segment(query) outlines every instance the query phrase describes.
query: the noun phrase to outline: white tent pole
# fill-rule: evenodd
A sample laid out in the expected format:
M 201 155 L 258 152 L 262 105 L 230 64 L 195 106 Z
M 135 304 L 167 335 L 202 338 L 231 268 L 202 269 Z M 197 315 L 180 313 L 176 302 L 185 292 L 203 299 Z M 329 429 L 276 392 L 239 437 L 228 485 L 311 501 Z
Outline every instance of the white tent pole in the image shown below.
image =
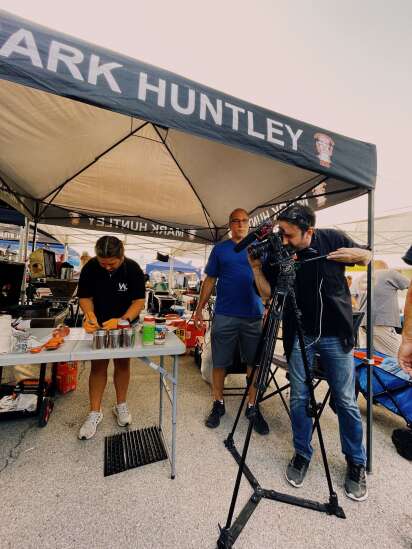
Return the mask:
M 173 289 L 174 285 L 173 278 L 174 280 L 173 273 L 173 267 L 174 259 L 172 254 L 172 250 L 170 250 L 169 257 L 169 267 L 168 280 L 168 284 L 169 292 Z
M 25 262 L 27 258 L 27 249 L 29 230 L 30 223 L 27 217 L 25 217 L 24 227 L 23 225 L 20 229 L 20 239 L 18 255 L 18 261 L 21 262 Z

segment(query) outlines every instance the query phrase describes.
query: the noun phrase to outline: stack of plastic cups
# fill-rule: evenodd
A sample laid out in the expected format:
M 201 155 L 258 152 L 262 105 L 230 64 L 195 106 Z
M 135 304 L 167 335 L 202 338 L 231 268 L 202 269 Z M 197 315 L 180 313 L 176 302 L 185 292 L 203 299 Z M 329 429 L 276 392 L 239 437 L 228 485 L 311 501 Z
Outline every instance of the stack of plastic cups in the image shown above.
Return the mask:
M 11 315 L 0 315 L 0 353 L 10 353 L 12 346 L 12 332 L 11 323 L 12 319 Z
M 155 317 L 147 315 L 144 319 L 142 330 L 142 342 L 143 346 L 147 346 L 154 345 L 155 341 Z

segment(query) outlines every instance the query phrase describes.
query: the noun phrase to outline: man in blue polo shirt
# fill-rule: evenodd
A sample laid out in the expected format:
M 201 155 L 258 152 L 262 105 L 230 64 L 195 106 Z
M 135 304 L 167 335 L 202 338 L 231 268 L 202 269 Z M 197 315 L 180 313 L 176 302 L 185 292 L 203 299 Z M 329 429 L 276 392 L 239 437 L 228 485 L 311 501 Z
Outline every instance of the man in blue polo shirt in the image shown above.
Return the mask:
M 208 301 L 217 282 L 217 297 L 211 335 L 213 367 L 213 405 L 205 423 L 208 428 L 216 428 L 220 423 L 220 419 L 225 413 L 223 394 L 225 374 L 227 368 L 231 367 L 236 348 L 239 343 L 242 357 L 247 363 L 250 376 L 261 332 L 263 308 L 262 301 L 255 290 L 253 273 L 249 263 L 246 249 L 238 253 L 234 251 L 235 246 L 249 233 L 249 216 L 245 210 L 238 208 L 229 215 L 229 224 L 232 238 L 214 246 L 205 269 L 207 276 L 203 283 L 198 305 L 194 317 L 197 327 L 204 324 L 202 311 Z M 249 392 L 249 401 L 245 416 L 249 418 L 256 412 L 254 430 L 260 434 L 267 434 L 270 430 L 259 410 L 255 410 L 253 406 L 256 390 L 252 383 Z

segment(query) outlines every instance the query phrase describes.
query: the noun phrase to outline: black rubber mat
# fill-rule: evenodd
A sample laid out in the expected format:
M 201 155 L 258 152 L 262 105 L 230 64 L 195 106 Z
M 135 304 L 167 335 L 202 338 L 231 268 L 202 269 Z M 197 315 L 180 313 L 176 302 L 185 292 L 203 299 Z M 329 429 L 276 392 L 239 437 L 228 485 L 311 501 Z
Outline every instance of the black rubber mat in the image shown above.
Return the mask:
M 108 476 L 151 463 L 167 459 L 167 454 L 158 427 L 155 426 L 132 431 L 127 431 L 111 436 L 105 437 L 104 466 L 104 476 Z

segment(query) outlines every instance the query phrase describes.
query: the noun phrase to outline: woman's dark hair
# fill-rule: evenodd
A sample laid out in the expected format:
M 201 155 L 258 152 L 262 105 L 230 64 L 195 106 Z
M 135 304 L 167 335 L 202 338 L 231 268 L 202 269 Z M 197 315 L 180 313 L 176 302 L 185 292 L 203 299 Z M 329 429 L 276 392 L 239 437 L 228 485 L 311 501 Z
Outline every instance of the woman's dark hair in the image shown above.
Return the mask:
M 280 222 L 282 220 L 288 222 L 297 226 L 305 233 L 310 227 L 315 227 L 316 220 L 316 216 L 313 210 L 308 206 L 296 204 L 291 206 L 279 214 L 277 218 Z
M 122 241 L 116 237 L 112 236 L 103 236 L 96 241 L 95 248 L 95 252 L 97 257 L 104 258 L 110 258 L 115 257 L 120 259 L 124 257 L 124 246 Z

